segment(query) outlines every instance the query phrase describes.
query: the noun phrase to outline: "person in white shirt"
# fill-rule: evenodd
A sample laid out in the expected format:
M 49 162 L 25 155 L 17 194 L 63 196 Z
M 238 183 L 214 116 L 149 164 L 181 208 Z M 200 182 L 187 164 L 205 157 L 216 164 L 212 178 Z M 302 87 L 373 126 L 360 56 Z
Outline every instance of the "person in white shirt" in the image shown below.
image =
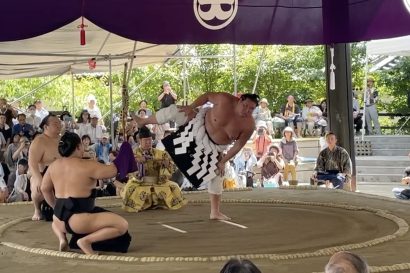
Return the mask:
M 322 117 L 322 112 L 319 107 L 313 105 L 313 100 L 309 98 L 305 100 L 305 105 L 302 110 L 302 117 L 304 122 L 307 127 L 307 131 L 308 135 L 312 136 L 316 135 L 314 133 L 314 128 L 316 124 L 317 126 Z
M 26 115 L 26 123 L 32 125 L 34 131 L 38 131 L 42 120 L 39 116 L 36 115 L 36 107 L 33 103 L 32 105 L 29 105 L 27 114 Z
M 91 120 L 90 127 L 88 127 L 88 131 L 89 130 L 87 134 L 90 136 L 91 141 L 93 144 L 98 142 L 102 139 L 103 131 L 104 131 L 102 126 L 98 124 L 98 116 L 94 115 L 91 115 Z
M 97 107 L 97 102 L 95 96 L 93 95 L 89 95 L 87 98 L 87 103 L 86 110 L 89 112 L 90 116 L 94 116 L 98 117 L 100 126 L 101 125 L 103 125 L 103 121 L 101 112 L 98 106 Z
M 8 202 L 24 201 L 28 201 L 29 197 L 26 191 L 27 187 L 27 179 L 28 161 L 25 159 L 20 159 L 17 165 L 16 175 L 16 179 L 15 179 L 13 191 L 11 193 L 8 199 Z
M 91 129 L 90 118 L 90 114 L 87 110 L 83 110 L 80 115 L 77 121 L 77 133 L 80 137 L 81 138 L 85 135 L 89 134 Z
M 42 121 L 47 115 L 48 117 L 49 113 L 44 107 L 43 108 L 42 102 L 41 100 L 36 100 L 34 104 L 36 108 L 36 116 L 40 117 Z

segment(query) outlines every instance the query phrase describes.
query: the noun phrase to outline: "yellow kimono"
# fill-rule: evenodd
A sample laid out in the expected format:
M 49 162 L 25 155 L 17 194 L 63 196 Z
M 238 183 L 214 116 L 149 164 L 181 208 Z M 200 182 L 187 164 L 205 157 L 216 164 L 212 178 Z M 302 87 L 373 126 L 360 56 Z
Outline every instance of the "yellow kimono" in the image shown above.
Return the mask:
M 158 150 L 154 148 L 144 152 L 141 148 L 137 148 L 135 152 L 135 157 L 137 161 L 138 169 L 138 178 L 133 177 L 129 179 L 122 194 L 123 204 L 123 209 L 129 212 L 136 212 L 151 208 L 155 208 L 178 209 L 185 205 L 187 202 L 183 197 L 180 189 L 177 183 L 169 180 L 169 179 L 174 171 L 174 166 L 169 155 L 164 151 Z M 168 161 L 171 164 L 164 164 Z

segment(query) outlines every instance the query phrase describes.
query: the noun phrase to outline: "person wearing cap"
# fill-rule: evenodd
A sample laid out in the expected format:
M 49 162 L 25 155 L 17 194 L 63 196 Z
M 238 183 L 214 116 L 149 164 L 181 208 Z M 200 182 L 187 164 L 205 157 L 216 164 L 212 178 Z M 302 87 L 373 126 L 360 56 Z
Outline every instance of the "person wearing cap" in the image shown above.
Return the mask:
M 91 120 L 90 125 L 87 129 L 89 130 L 86 134 L 90 136 L 92 144 L 97 143 L 98 143 L 98 141 L 102 139 L 102 136 L 104 129 L 98 122 L 99 120 L 97 115 L 95 114 L 90 114 L 90 118 Z
M 297 137 L 301 137 L 301 132 L 303 120 L 300 116 L 300 110 L 299 106 L 295 103 L 295 98 L 291 95 L 290 94 L 287 98 L 287 102 L 281 109 L 280 115 L 279 115 L 285 122 L 285 126 L 289 126 L 293 128 L 297 127 L 296 128 L 296 135 Z
M 283 176 L 281 173 L 285 165 L 281 152 L 281 148 L 278 145 L 274 144 L 269 147 L 268 153 L 264 154 L 257 164 L 258 167 L 261 168 L 262 182 L 262 186 L 267 186 L 267 184 L 272 184 L 276 186 L 278 185 L 282 185 Z
M 375 89 L 374 84 L 374 78 L 370 77 L 367 80 L 367 87 L 365 91 L 365 120 L 367 128 L 367 130 L 370 135 L 374 133 L 379 135 L 380 133 L 381 135 L 381 130 L 380 125 L 378 119 L 377 104 L 379 95 L 377 90 Z M 374 132 L 373 129 L 373 124 L 374 126 Z
M 179 209 L 186 205 L 187 201 L 182 195 L 181 191 L 177 183 L 170 180 L 175 168 L 171 158 L 167 152 L 152 147 L 153 141 L 152 134 L 148 128 L 144 126 L 139 131 L 140 147 L 137 148 L 134 153 L 138 169 L 138 176 L 130 178 L 121 193 L 123 200 L 123 209 L 129 212 L 136 212 L 152 208 L 163 208 L 173 210 Z
M 36 100 L 34 104 L 36 108 L 36 115 L 42 120 L 47 116 L 49 115 L 49 112 L 44 108 L 41 100 Z
M 313 105 L 313 99 L 309 98 L 305 100 L 305 105 L 302 110 L 302 116 L 305 126 L 307 126 L 307 134 L 310 136 L 314 136 L 314 128 L 319 125 L 319 122 L 322 118 L 322 112 L 319 107 Z
M 171 104 L 175 104 L 175 103 L 177 99 L 177 94 L 172 90 L 169 82 L 168 81 L 164 81 L 162 85 L 162 91 L 161 93 L 158 97 L 158 101 L 162 102 L 161 103 L 161 109 L 170 106 Z
M 282 153 L 285 163 L 283 175 L 284 181 L 288 182 L 288 175 L 290 171 L 292 179 L 295 185 L 297 179 L 296 169 L 298 152 L 299 152 L 297 143 L 295 137 L 295 133 L 291 127 L 286 127 L 283 132 L 283 137 L 280 142 L 280 148 L 282 149 Z
M 272 118 L 270 109 L 268 107 L 269 104 L 267 99 L 266 98 L 262 98 L 259 103 L 259 106 L 254 110 L 253 114 L 252 114 L 255 120 L 255 121 L 257 125 L 259 121 L 263 121 L 266 123 L 268 130 L 269 134 L 272 134 L 273 132 Z
M 96 154 L 97 160 L 101 160 L 105 162 L 103 163 L 108 163 L 109 161 L 109 154 L 112 148 L 112 144 L 109 143 L 109 136 L 107 133 L 103 133 L 100 142 L 94 145 L 95 152 Z
M 267 153 L 270 146 L 272 142 L 272 138 L 269 134 L 267 125 L 265 121 L 259 121 L 256 125 L 257 131 L 256 129 L 256 134 L 253 140 L 254 147 L 254 151 L 257 159 L 258 160 L 266 153 Z

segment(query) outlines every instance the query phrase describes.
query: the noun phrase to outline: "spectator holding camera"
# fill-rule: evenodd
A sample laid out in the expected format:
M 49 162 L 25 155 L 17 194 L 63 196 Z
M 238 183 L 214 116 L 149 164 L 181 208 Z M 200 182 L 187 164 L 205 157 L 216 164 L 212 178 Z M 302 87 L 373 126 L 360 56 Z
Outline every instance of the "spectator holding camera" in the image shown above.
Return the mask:
M 297 163 L 298 147 L 297 143 L 295 139 L 295 134 L 292 128 L 290 127 L 286 127 L 283 132 L 283 137 L 280 143 L 280 147 L 282 150 L 282 152 L 285 164 L 283 176 L 284 176 L 284 181 L 288 182 L 288 175 L 290 171 L 291 175 L 293 181 L 297 181 L 296 169 Z
M 27 192 L 28 179 L 27 177 L 28 165 L 28 161 L 25 159 L 20 159 L 17 164 L 17 169 L 15 175 L 14 182 L 14 186 L 12 191 L 8 198 L 7 202 L 29 201 L 30 197 Z
M 296 133 L 297 137 L 301 137 L 301 132 L 302 128 L 303 120 L 301 116 L 301 112 L 299 107 L 295 102 L 295 98 L 291 95 L 289 95 L 287 99 L 287 103 L 281 108 L 280 117 L 281 118 L 285 121 L 285 126 L 290 126 L 293 130 L 296 126 Z
M 257 166 L 261 168 L 262 181 L 263 185 L 270 184 L 278 185 L 282 185 L 283 175 L 279 172 L 284 169 L 285 164 L 281 154 L 281 148 L 275 144 L 269 147 L 269 152 L 266 154 L 258 161 Z
M 268 132 L 268 128 L 267 127 L 266 122 L 262 121 L 259 121 L 256 126 L 257 130 L 257 134 L 255 136 L 253 140 L 255 154 L 258 161 L 265 153 L 267 153 L 270 146 L 273 140 L 272 139 Z

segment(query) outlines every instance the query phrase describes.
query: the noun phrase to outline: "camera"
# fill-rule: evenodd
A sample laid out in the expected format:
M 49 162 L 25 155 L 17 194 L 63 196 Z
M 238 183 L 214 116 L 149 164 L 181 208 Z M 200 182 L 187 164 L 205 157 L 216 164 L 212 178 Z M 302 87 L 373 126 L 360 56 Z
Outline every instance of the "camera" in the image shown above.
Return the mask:
M 63 119 L 64 121 L 65 122 L 71 122 L 72 121 L 72 117 L 66 115 L 66 117 L 65 115 Z
M 258 136 L 259 135 L 263 135 L 264 133 L 264 129 L 263 128 L 259 128 L 257 131 Z

